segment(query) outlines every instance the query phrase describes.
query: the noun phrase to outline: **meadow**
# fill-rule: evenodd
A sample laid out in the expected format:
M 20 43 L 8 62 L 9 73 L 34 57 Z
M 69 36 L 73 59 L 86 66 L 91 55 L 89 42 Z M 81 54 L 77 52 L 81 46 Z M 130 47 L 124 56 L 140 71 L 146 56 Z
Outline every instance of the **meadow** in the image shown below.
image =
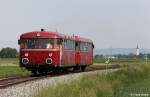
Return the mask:
M 122 59 L 115 62 L 114 60 L 109 64 L 123 64 L 123 67 L 117 71 L 110 73 L 96 74 L 85 76 L 78 80 L 67 83 L 60 84 L 54 87 L 51 87 L 45 88 L 40 92 L 33 97 L 138 97 L 150 97 L 150 62 L 146 63 L 144 59 Z M 99 60 L 99 63 L 102 64 L 103 64 L 102 60 Z M 98 62 L 96 63 L 97 65 L 98 63 Z
M 20 68 L 19 65 L 19 63 L 18 58 L 6 58 L 4 59 L 0 58 L 0 78 L 10 77 L 17 76 L 24 76 L 32 74 L 31 73 L 25 69 L 24 68 Z

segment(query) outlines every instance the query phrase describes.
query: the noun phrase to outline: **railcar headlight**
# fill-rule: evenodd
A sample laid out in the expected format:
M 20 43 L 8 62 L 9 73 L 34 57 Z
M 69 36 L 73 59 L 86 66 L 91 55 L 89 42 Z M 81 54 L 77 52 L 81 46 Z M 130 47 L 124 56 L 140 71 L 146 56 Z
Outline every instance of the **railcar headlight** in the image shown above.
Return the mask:
M 28 57 L 28 53 L 25 53 L 25 57 Z
M 49 57 L 52 57 L 52 53 L 49 53 Z
M 47 58 L 46 60 L 46 64 L 52 64 L 52 58 Z
M 28 64 L 29 63 L 29 59 L 27 58 L 22 58 L 22 63 L 24 64 Z

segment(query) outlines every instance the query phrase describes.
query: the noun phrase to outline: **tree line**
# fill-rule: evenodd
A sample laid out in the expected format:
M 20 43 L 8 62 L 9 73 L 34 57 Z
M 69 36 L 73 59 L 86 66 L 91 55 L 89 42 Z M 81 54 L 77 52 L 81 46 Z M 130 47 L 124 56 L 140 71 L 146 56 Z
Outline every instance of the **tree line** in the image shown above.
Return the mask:
M 6 48 L 2 48 L 0 51 L 0 58 L 17 58 L 18 57 L 18 53 L 17 49 L 8 47 Z

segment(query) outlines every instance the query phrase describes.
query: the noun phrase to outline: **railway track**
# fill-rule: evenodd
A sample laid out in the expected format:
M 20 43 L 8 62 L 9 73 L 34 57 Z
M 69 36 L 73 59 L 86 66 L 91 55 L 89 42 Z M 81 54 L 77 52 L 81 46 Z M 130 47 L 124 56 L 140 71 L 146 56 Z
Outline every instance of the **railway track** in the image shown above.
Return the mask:
M 48 75 L 43 75 L 31 76 L 27 76 L 13 77 L 8 78 L 0 79 L 0 89 L 4 89 L 4 88 L 12 86 L 18 84 L 30 81 L 32 81 L 45 78 L 50 77 L 60 76 L 69 74 L 78 73 L 82 71 L 71 72 L 67 71 L 69 72 L 57 73 L 59 74 L 53 74 L 49 73 Z M 87 72 L 99 70 L 112 69 L 118 68 L 121 66 L 117 65 L 113 65 L 109 67 L 104 66 L 102 67 L 89 67 L 83 72 Z
M 27 76 L 25 77 L 16 77 L 3 79 L 0 80 L 0 89 L 3 88 L 13 85 L 17 84 L 28 81 L 34 79 L 34 77 Z

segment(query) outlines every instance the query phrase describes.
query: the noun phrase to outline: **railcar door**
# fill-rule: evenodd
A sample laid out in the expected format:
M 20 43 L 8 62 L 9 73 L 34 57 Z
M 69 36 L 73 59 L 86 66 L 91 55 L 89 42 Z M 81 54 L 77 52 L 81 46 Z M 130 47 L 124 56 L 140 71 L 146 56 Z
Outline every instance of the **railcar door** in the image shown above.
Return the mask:
M 76 52 L 75 57 L 75 59 L 76 65 L 80 65 L 81 60 L 80 47 L 80 42 L 76 42 L 75 47 Z

